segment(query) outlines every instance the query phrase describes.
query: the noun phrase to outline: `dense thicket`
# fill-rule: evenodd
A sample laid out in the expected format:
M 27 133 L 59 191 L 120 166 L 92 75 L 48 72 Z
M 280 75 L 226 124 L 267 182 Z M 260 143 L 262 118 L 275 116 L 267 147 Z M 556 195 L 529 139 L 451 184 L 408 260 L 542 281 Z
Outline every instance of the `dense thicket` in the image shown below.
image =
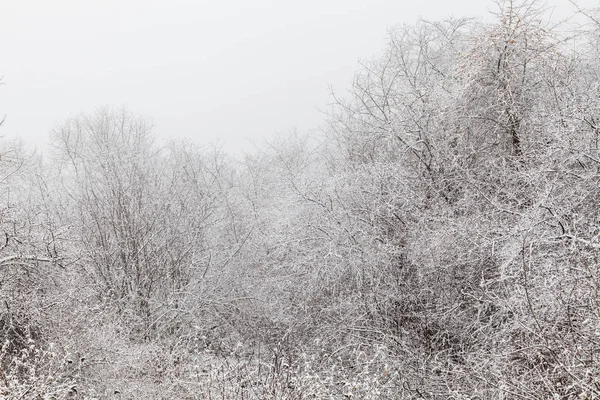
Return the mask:
M 0 275 L 0 338 L 0 389 L 4 398 L 73 398 L 298 399 L 321 398 L 399 399 L 600 399 L 600 74 L 599 25 L 577 29 L 550 25 L 547 14 L 536 1 L 499 1 L 493 23 L 460 18 L 399 27 L 391 31 L 385 52 L 359 69 L 347 96 L 334 96 L 323 139 L 290 134 L 237 161 L 214 148 L 203 148 L 184 142 L 157 144 L 147 121 L 123 109 L 102 109 L 92 115 L 77 115 L 52 131 L 53 154 L 38 158 L 7 142 L 2 157 Z

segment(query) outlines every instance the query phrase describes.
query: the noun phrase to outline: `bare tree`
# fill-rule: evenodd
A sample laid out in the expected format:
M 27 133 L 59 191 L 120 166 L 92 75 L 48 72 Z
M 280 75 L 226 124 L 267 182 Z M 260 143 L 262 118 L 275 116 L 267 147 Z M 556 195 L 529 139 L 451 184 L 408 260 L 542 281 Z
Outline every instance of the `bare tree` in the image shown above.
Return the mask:
M 201 156 L 185 146 L 160 148 L 154 144 L 150 123 L 126 110 L 102 109 L 92 115 L 81 115 L 71 119 L 54 131 L 54 143 L 63 162 L 64 187 L 73 201 L 71 219 L 81 247 L 84 264 L 93 268 L 91 272 L 98 285 L 98 296 L 109 298 L 124 316 L 131 313 L 138 335 L 144 337 L 151 334 L 157 327 L 156 322 L 171 312 L 176 314 L 190 285 L 202 275 L 202 266 L 207 248 L 207 227 L 212 223 L 217 200 L 215 196 L 215 180 L 208 171 Z

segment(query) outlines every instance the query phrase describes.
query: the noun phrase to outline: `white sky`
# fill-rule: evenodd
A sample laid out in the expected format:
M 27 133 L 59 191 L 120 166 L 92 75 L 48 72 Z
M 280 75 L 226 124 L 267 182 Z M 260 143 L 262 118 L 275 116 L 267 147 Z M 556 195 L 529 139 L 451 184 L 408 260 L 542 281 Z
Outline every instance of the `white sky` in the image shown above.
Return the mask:
M 420 16 L 429 19 L 439 19 L 449 16 L 482 16 L 495 5 L 488 0 L 214 0 L 3 0 L 0 9 L 0 74 L 7 85 L 0 87 L 0 115 L 7 115 L 1 134 L 10 136 L 16 134 L 37 145 L 47 142 L 49 129 L 74 114 L 105 105 L 117 106 L 126 105 L 133 111 L 151 117 L 160 137 L 184 136 L 201 143 L 222 139 L 231 153 L 251 149 L 248 139 L 257 141 L 294 128 L 304 132 L 315 128 L 324 120 L 320 112 L 330 100 L 329 84 L 339 93 L 348 89 L 359 59 L 368 59 L 378 54 L 384 46 L 387 29 L 398 23 L 413 23 Z M 569 9 L 568 1 L 555 0 L 560 13 Z

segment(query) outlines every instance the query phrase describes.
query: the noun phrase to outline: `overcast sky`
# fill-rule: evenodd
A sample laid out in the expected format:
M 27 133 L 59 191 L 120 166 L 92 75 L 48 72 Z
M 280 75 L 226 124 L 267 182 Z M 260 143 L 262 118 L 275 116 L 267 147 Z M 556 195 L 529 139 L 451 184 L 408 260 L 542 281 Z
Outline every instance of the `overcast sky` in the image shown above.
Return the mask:
M 247 139 L 258 140 L 295 128 L 304 131 L 316 128 L 324 118 L 320 112 L 330 100 L 329 85 L 341 93 L 348 88 L 360 59 L 368 59 L 378 54 L 384 46 L 387 29 L 399 23 L 413 23 L 420 16 L 429 19 L 440 19 L 447 16 L 483 16 L 494 2 L 485 0 L 277 0 L 86 0 L 3 0 L 0 9 L 0 72 L 6 85 L 0 88 L 0 114 L 6 114 L 6 121 L 0 133 L 8 136 L 16 134 L 34 143 L 47 142 L 50 128 L 80 111 L 91 111 L 101 105 L 128 106 L 132 111 L 151 117 L 161 138 L 184 136 L 201 143 L 221 139 L 232 152 L 250 149 Z M 567 9 L 568 1 L 555 0 L 561 13 Z

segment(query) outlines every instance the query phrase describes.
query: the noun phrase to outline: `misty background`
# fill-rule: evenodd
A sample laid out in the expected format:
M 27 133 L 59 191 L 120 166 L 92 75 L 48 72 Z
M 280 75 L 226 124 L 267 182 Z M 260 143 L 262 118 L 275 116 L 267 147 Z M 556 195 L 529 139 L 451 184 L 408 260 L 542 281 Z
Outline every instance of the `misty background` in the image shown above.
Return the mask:
M 92 111 L 103 105 L 123 105 L 154 120 L 156 134 L 162 138 L 187 137 L 199 143 L 219 141 L 227 152 L 251 151 L 254 143 L 294 129 L 304 132 L 317 129 L 331 100 L 330 88 L 344 95 L 361 60 L 369 60 L 385 48 L 387 31 L 397 24 L 412 23 L 419 18 L 438 20 L 453 15 L 483 17 L 494 3 L 474 0 L 455 2 L 433 0 L 416 2 L 387 0 L 275 1 L 187 1 L 127 0 L 87 1 L 61 0 L 57 1 L 4 1 L 0 15 L 0 74 L 5 84 L 0 92 L 0 109 L 7 117 L 1 133 L 6 136 L 16 135 L 43 149 L 49 130 L 73 114 Z M 548 7 L 557 7 L 554 16 L 571 15 L 568 2 L 549 2 Z

